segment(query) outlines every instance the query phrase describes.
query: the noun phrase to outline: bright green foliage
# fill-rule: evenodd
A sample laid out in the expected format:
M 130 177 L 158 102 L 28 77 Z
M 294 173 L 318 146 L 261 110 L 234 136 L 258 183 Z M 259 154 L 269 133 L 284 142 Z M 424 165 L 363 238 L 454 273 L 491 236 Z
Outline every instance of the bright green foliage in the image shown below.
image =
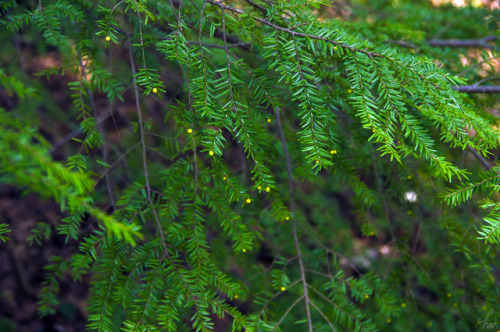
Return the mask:
M 212 331 L 216 319 L 231 319 L 233 331 L 390 331 L 435 329 L 450 331 L 473 330 L 489 308 L 499 304 L 493 264 L 500 239 L 500 206 L 493 195 L 482 206 L 492 210 L 474 234 L 473 214 L 442 208 L 440 195 L 453 207 L 470 200 L 473 194 L 498 192 L 499 166 L 477 176 L 477 164 L 459 161 L 470 150 L 487 157 L 499 144 L 495 118 L 482 109 L 493 101 L 463 96 L 452 88 L 466 83 L 466 79 L 449 72 L 458 72 L 459 51 L 431 49 L 425 42 L 441 28 L 435 23 L 423 28 L 422 19 L 455 23 L 456 17 L 481 18 L 499 14 L 471 8 L 462 11 L 452 8 L 431 9 L 424 1 L 380 1 L 353 4 L 354 22 L 318 18 L 326 1 L 160 1 L 130 0 L 115 2 L 48 0 L 35 4 L 0 3 L 2 41 L 24 35 L 47 55 L 55 49 L 62 58 L 59 65 L 35 73 L 40 78 L 67 74 L 72 80 L 64 90 L 72 102 L 72 110 L 53 107 L 46 117 L 68 123 L 76 131 L 64 163 L 53 159 L 53 145 L 37 129 L 43 99 L 51 95 L 41 83 L 19 70 L 0 69 L 0 85 L 4 91 L 20 100 L 11 110 L 0 109 L 0 181 L 59 202 L 62 215 L 56 231 L 80 251 L 68 261 L 54 255 L 47 267 L 39 302 L 41 315 L 55 314 L 60 280 L 68 275 L 79 282 L 86 273 L 92 275 L 87 329 L 98 331 Z M 109 138 L 105 125 L 124 104 L 132 123 L 120 131 L 120 143 Z M 467 38 L 495 27 L 461 24 L 454 28 L 452 37 Z M 38 224 L 28 241 L 39 244 L 51 236 L 50 228 Z M 404 39 L 414 44 L 413 50 L 386 41 Z M 5 241 L 6 226 L 0 223 L 0 241 Z M 478 70 L 469 70 L 467 78 L 478 78 Z M 409 192 L 417 192 L 417 203 L 407 198 Z M 392 19 L 379 18 L 381 7 Z M 491 243 L 477 242 L 477 234 Z M 445 189 L 454 181 L 458 189 Z
M 92 197 L 93 183 L 88 175 L 80 172 L 74 172 L 60 163 L 52 161 L 48 153 L 48 143 L 32 129 L 24 125 L 19 121 L 11 118 L 8 113 L 0 110 L 0 166 L 2 170 L 1 181 L 5 183 L 20 185 L 32 191 L 40 193 L 43 197 L 52 198 L 58 202 L 62 211 L 68 210 L 71 216 L 63 219 L 60 229 L 61 233 L 76 239 L 80 236 L 78 227 L 82 222 L 85 214 L 89 213 L 103 223 L 109 233 L 131 244 L 135 244 L 135 237 L 142 237 L 138 225 L 121 223 L 94 206 Z M 34 139 L 40 143 L 33 143 Z
M 9 233 L 10 231 L 7 224 L 1 223 L 0 226 L 0 241 L 5 242 L 6 242 L 10 239 L 3 234 Z
M 463 183 L 458 187 L 448 191 L 443 198 L 449 205 L 454 206 L 465 202 L 471 199 L 472 195 L 476 193 L 498 193 L 500 189 L 500 167 L 494 167 L 487 171 L 480 173 L 479 178 L 474 183 L 467 182 Z M 498 211 L 500 208 L 500 204 L 493 200 L 488 198 L 483 201 L 481 208 L 490 209 L 489 213 L 484 219 L 485 223 L 481 227 L 479 231 L 480 238 L 492 242 L 490 243 L 498 244 L 500 239 L 500 215 Z

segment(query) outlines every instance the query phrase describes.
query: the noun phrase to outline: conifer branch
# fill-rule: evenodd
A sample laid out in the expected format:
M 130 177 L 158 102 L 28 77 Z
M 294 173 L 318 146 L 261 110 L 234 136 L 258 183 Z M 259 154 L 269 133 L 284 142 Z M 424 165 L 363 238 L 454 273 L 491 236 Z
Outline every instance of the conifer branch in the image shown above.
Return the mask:
M 239 122 L 240 129 L 237 133 L 235 129 L 235 136 L 240 136 L 238 132 L 242 131 L 244 136 L 243 143 L 248 151 L 248 153 L 255 164 L 254 168 L 258 175 L 259 180 L 263 182 L 267 186 L 271 178 L 267 169 L 263 164 L 258 155 L 256 149 L 253 145 L 253 141 L 243 117 L 239 110 L 235 99 L 233 83 L 231 71 L 231 66 L 232 62 L 229 58 L 229 52 L 227 45 L 225 15 L 224 8 L 221 8 L 222 27 L 223 37 L 227 66 L 228 84 L 228 88 L 231 106 L 231 111 Z M 218 126 L 219 127 L 222 125 L 229 113 L 228 111 Z
M 496 167 L 495 168 L 491 168 L 488 172 L 484 174 L 484 178 L 480 181 L 475 183 L 465 183 L 460 186 L 454 190 L 449 190 L 447 194 L 443 196 L 443 200 L 452 206 L 454 206 L 469 199 L 474 192 L 484 189 L 485 186 L 495 182 L 500 181 L 500 173 Z
M 135 77 L 135 68 L 133 60 L 132 45 L 128 34 L 127 36 L 129 47 L 129 58 L 133 79 L 133 85 L 134 87 L 136 107 L 139 119 L 139 129 L 141 140 L 141 144 L 143 148 L 143 166 L 146 182 L 147 200 L 152 210 L 154 219 L 155 219 L 157 228 L 160 234 L 163 251 L 165 255 L 168 259 L 174 271 L 176 272 L 177 276 L 182 283 L 184 288 L 187 292 L 193 303 L 196 308 L 195 316 L 199 315 L 204 310 L 200 308 L 196 297 L 188 283 L 186 281 L 176 264 L 167 247 L 165 236 L 155 205 L 152 199 L 151 193 L 152 191 L 149 182 L 149 175 L 147 165 L 146 148 L 144 136 L 144 130 L 142 116 L 139 103 L 138 89 Z M 200 326 L 203 331 L 209 331 L 206 325 L 206 321 L 204 319 L 200 319 Z M 198 237 L 195 233 L 193 236 Z
M 155 270 L 152 280 L 149 280 L 149 290 L 147 294 L 147 296 L 143 309 L 141 313 L 140 318 L 137 322 L 134 327 L 134 332 L 140 330 L 142 330 L 141 325 L 146 317 L 147 315 L 147 308 L 150 301 L 154 298 L 153 293 L 154 288 L 155 284 L 155 279 L 157 279 L 158 275 L 158 274 L 161 270 L 161 265 L 166 255 L 164 254 L 160 259 Z
M 456 154 L 446 152 L 448 148 L 468 149 L 487 169 L 475 182 L 465 182 L 445 194 L 445 201 L 454 207 L 476 193 L 497 192 L 500 187 L 499 169 L 486 156 L 499 144 L 494 117 L 477 110 L 472 99 L 460 94 L 466 81 L 446 72 L 460 52 L 427 47 L 419 49 L 420 57 L 369 41 L 375 32 L 356 34 L 373 25 L 317 19 L 311 9 L 322 4 L 303 0 L 276 2 L 268 0 L 245 0 L 239 4 L 217 0 L 171 0 L 167 2 L 119 0 L 107 7 L 66 0 L 44 0 L 43 7 L 27 9 L 23 2 L 0 3 L 1 25 L 9 27 L 2 36 L 21 40 L 26 30 L 43 34 L 43 41 L 28 41 L 34 50 L 51 45 L 61 49 L 74 44 L 88 59 L 89 65 L 81 70 L 82 78 L 70 84 L 71 96 L 80 121 L 78 130 L 67 135 L 63 143 L 82 133 L 80 151 L 64 164 L 51 160 L 50 145 L 34 127 L 28 127 L 17 107 L 35 104 L 22 102 L 29 88 L 0 69 L 0 86 L 8 95 L 8 113 L 0 109 L 0 182 L 28 189 L 55 200 L 67 214 L 56 231 L 81 243 L 80 250 L 61 271 L 70 269 L 75 279 L 92 272 L 89 329 L 134 331 L 149 330 L 179 331 L 190 325 L 194 331 L 213 331 L 212 317 L 232 316 L 233 330 L 277 330 L 299 319 L 307 331 L 344 329 L 374 331 L 377 324 L 399 316 L 409 289 L 429 286 L 429 275 L 422 267 L 440 257 L 451 275 L 459 268 L 444 257 L 449 247 L 432 245 L 443 234 L 416 235 L 417 241 L 407 253 L 398 247 L 397 230 L 402 221 L 392 215 L 402 197 L 389 195 L 380 180 L 385 176 L 396 176 L 399 190 L 411 186 L 422 195 L 445 187 L 442 181 L 431 182 L 430 178 L 467 178 L 469 171 L 456 167 Z M 392 245 L 385 258 L 373 265 L 339 237 L 359 229 L 342 221 L 365 216 L 366 208 L 372 217 L 389 222 Z M 474 261 L 482 252 L 470 249 L 469 221 L 450 211 L 451 244 Z M 500 204 L 488 199 L 481 207 L 491 210 L 478 234 L 491 243 L 500 243 Z M 106 136 L 102 121 L 112 112 L 98 107 L 117 97 L 133 107 L 133 113 L 121 112 L 120 126 Z M 265 268 L 259 269 L 257 286 L 247 265 L 266 252 L 265 247 L 270 235 L 277 240 Z M 117 204 L 111 217 L 97 207 L 95 191 L 105 178 L 110 202 Z M 262 295 L 254 298 L 260 307 L 246 317 L 237 310 L 236 296 L 252 298 L 259 289 Z M 246 188 L 246 160 L 239 170 L 228 158 L 237 156 L 253 161 L 251 188 Z M 480 297 L 490 304 L 492 295 L 484 280 L 464 270 L 464 279 L 474 276 L 474 287 L 481 287 Z M 384 269 L 390 261 L 412 260 L 416 269 L 398 269 L 386 276 Z M 162 124 L 163 109 L 151 118 L 146 105 L 163 106 L 163 96 L 174 97 Z M 54 307 L 58 278 L 52 278 L 41 304 Z M 389 22 L 384 33 L 394 38 L 417 35 Z M 107 152 L 130 140 L 136 140 L 109 166 Z M 380 233 L 384 226 L 367 222 L 360 229 L 364 237 Z M 104 170 L 94 163 L 94 147 L 102 147 L 100 137 L 104 138 Z M 123 66 L 111 66 L 111 50 L 116 61 L 124 62 L 133 81 L 115 71 Z M 235 267 L 248 290 L 222 272 Z M 417 312 L 406 320 L 420 327 L 428 312 Z M 332 207 L 330 193 L 340 200 L 354 198 L 348 206 Z M 97 219 L 99 227 L 86 237 L 88 215 Z M 492 255 L 482 255 L 478 260 L 487 272 L 491 271 Z M 374 252 L 381 238 L 359 239 Z M 407 287 L 388 290 L 379 276 L 387 283 L 406 281 Z M 264 249 L 256 255 L 232 256 L 260 245 Z M 391 168 L 385 155 L 402 163 L 403 173 Z M 419 172 L 419 182 L 404 179 L 405 172 Z M 291 199 L 284 205 L 279 193 L 283 186 Z M 40 75 L 60 75 L 57 68 L 43 69 Z M 286 169 L 284 184 L 275 184 L 273 179 Z M 429 254 L 412 257 L 419 243 Z M 471 26 L 453 35 L 473 37 Z M 339 179 L 318 170 L 332 166 Z M 72 60 L 68 52 L 61 52 L 60 64 Z M 210 252 L 213 247 L 222 257 L 213 262 Z M 303 193 L 298 186 L 299 179 L 309 181 Z M 55 157 L 63 158 L 74 149 L 70 146 Z M 304 212 L 308 221 L 301 225 L 297 214 Z M 491 36 L 479 41 L 494 48 Z M 134 90 L 131 95 L 123 93 L 122 84 Z M 289 232 L 279 232 L 289 219 Z M 43 240 L 43 227 L 33 234 Z M 331 242 L 339 246 L 339 253 L 329 248 Z M 116 51 L 128 47 L 128 57 Z M 0 242 L 6 228 L 0 222 Z M 442 288 L 453 287 L 447 277 Z M 366 263 L 367 273 L 355 264 Z M 290 110 L 290 124 L 285 118 L 285 110 Z M 441 55 L 442 68 L 434 62 Z M 346 212 L 352 206 L 359 214 Z M 317 196 L 308 198 L 310 188 Z M 469 76 L 474 76 L 485 59 Z M 148 239 L 137 244 L 143 234 Z M 333 221 L 335 232 L 329 235 Z
M 361 53 L 368 55 L 372 57 L 387 58 L 387 57 L 383 55 L 378 53 L 365 50 L 358 49 L 354 47 L 319 36 L 315 35 L 298 32 L 292 30 L 272 23 L 265 19 L 253 16 L 247 13 L 242 10 L 229 6 L 225 5 L 214 0 L 205 0 L 208 2 L 223 9 L 225 9 L 235 13 L 239 15 L 244 15 L 251 18 L 256 21 L 260 22 L 273 28 L 277 30 L 285 32 L 293 36 L 304 37 L 312 39 L 319 40 L 338 46 L 342 47 L 351 51 Z

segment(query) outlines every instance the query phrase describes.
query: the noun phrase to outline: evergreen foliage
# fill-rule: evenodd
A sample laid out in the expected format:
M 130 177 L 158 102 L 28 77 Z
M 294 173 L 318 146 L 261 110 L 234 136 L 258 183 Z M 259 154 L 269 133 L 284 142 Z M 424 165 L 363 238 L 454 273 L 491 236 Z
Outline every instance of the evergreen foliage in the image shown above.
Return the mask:
M 30 243 L 40 245 L 47 238 L 60 235 L 79 251 L 68 260 L 53 255 L 48 263 L 39 300 L 40 316 L 57 313 L 59 282 L 68 276 L 79 282 L 87 274 L 92 275 L 87 328 L 94 331 L 211 331 L 219 320 L 230 316 L 233 331 L 282 331 L 473 330 L 490 309 L 499 304 L 494 263 L 500 240 L 500 165 L 480 173 L 474 161 L 459 162 L 472 151 L 481 159 L 493 154 L 499 143 L 496 118 L 483 110 L 493 99 L 464 96 L 452 88 L 478 78 L 480 66 L 458 76 L 459 50 L 435 49 L 425 43 L 448 21 L 450 37 L 461 38 L 493 33 L 498 13 L 472 7 L 431 9 L 425 1 L 379 1 L 354 3 L 352 22 L 323 17 L 326 0 L 259 1 L 179 0 L 160 1 L 124 0 L 117 2 L 48 0 L 0 3 L 0 35 L 4 43 L 21 37 L 46 55 L 56 51 L 61 57 L 59 64 L 31 75 L 18 69 L 0 69 L 0 87 L 16 100 L 14 107 L 0 109 L 0 181 L 58 202 L 62 216 L 53 235 L 43 222 L 33 229 Z M 74 132 L 65 161 L 55 159 L 53 140 L 36 128 L 53 119 L 65 120 Z M 72 108 L 55 106 L 43 82 L 62 75 L 73 79 L 63 92 L 72 100 Z M 133 105 L 132 123 L 120 133 L 120 142 L 111 140 L 104 124 L 119 113 L 121 105 Z M 480 206 L 491 211 L 482 219 L 464 211 L 480 212 L 470 201 L 475 194 L 489 194 Z M 386 40 L 411 41 L 413 48 L 402 47 Z M 6 242 L 7 224 L 0 224 L 0 242 Z M 460 14 L 473 24 L 455 24 Z M 410 192 L 417 193 L 418 202 L 403 198 Z M 386 8 L 384 19 L 376 8 Z M 433 23 L 424 28 L 422 19 Z

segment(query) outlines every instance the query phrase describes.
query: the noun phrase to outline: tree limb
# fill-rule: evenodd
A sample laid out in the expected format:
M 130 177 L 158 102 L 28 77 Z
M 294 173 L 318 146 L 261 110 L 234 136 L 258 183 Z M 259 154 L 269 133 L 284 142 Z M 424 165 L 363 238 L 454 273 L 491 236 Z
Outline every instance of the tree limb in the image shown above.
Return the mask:
M 428 45 L 435 47 L 451 47 L 455 48 L 466 47 L 485 48 L 492 49 L 496 47 L 488 43 L 497 39 L 497 36 L 489 36 L 484 38 L 476 40 L 455 40 L 457 39 L 443 40 L 435 39 L 428 41 Z M 418 45 L 416 45 L 410 42 L 399 40 L 390 40 L 390 39 L 383 42 L 387 44 L 392 44 L 407 48 L 414 49 L 419 49 Z
M 481 39 L 475 40 L 458 40 L 454 39 L 444 40 L 438 40 L 434 39 L 429 41 L 429 46 L 440 47 L 451 47 L 455 48 L 466 47 L 485 48 L 492 49 L 496 47 L 488 43 L 497 39 L 497 37 L 493 35 Z
M 459 92 L 468 93 L 474 93 L 493 94 L 500 93 L 500 86 L 477 86 L 473 85 L 471 86 L 457 86 L 453 87 L 453 89 Z

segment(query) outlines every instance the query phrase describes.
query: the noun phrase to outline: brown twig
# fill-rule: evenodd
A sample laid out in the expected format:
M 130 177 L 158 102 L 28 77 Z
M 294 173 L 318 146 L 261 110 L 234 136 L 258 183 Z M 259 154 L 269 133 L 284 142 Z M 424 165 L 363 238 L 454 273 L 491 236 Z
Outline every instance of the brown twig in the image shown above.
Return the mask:
M 481 155 L 473 148 L 469 146 L 468 147 L 469 151 L 473 154 L 475 158 L 479 160 L 487 171 L 491 169 L 493 167 L 488 160 Z

